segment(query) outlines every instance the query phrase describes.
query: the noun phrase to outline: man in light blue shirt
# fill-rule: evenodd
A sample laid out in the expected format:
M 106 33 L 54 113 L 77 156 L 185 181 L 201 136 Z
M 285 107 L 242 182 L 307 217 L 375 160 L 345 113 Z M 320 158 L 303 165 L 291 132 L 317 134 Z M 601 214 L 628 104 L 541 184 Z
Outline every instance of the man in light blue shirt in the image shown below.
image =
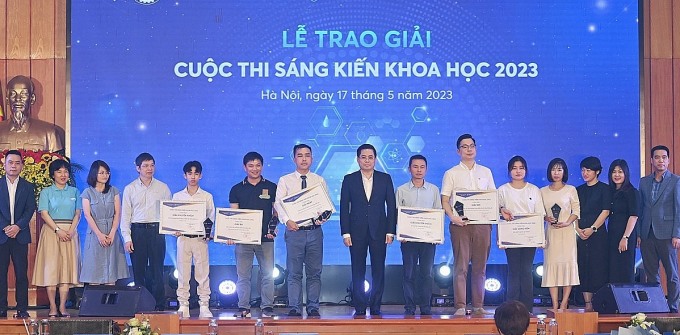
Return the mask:
M 431 243 L 401 241 L 401 247 L 403 263 L 403 284 L 405 303 L 405 315 L 414 315 L 417 303 L 420 307 L 420 315 L 431 315 L 431 304 L 433 267 L 436 245 Z M 413 155 L 409 161 L 409 171 L 411 175 L 411 180 L 397 188 L 396 196 L 397 206 L 404 207 L 426 208 L 442 209 L 439 187 L 424 180 L 427 170 L 427 159 L 421 155 Z M 416 282 L 419 273 L 421 281 L 417 285 L 421 288 L 416 293 Z

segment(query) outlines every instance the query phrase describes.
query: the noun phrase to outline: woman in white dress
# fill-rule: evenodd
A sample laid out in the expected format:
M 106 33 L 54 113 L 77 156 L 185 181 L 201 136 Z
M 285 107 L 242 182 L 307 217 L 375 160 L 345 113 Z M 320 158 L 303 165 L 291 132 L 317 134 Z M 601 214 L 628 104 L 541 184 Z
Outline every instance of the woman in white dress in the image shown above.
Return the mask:
M 541 192 L 546 216 L 546 239 L 547 245 L 544 251 L 544 272 L 542 280 L 542 287 L 549 287 L 553 309 L 567 309 L 572 286 L 580 284 L 578 275 L 576 234 L 574 222 L 578 220 L 580 213 L 580 205 L 578 196 L 575 186 L 565 184 L 568 179 L 568 169 L 565 161 L 559 157 L 550 161 L 547 170 L 547 179 L 551 182 L 548 186 L 541 188 Z M 559 300 L 559 287 L 562 287 L 562 300 Z

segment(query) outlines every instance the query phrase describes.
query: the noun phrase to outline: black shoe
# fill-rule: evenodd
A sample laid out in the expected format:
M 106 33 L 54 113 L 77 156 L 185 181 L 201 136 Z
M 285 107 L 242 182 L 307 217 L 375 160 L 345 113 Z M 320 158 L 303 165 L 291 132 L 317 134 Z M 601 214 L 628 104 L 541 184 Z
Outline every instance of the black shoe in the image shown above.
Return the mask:
M 293 317 L 299 317 L 303 315 L 298 311 L 295 309 L 291 309 L 288 314 L 288 316 Z
M 320 317 L 320 314 L 318 309 L 311 309 L 310 311 L 309 309 L 307 313 L 308 317 Z
M 361 317 L 366 316 L 366 312 L 364 309 L 363 311 L 355 310 L 354 315 L 356 317 Z
M 17 311 L 15 315 L 16 318 L 25 319 L 30 317 L 29 313 L 26 311 Z
M 431 310 L 424 310 L 424 311 L 421 309 L 420 315 L 432 315 L 432 314 Z
M 415 315 L 415 311 L 410 309 L 406 309 L 408 310 L 405 310 L 404 315 L 406 316 L 410 316 Z
M 0 317 L 7 317 L 7 310 L 1 310 L 0 313 Z
M 375 311 L 371 310 L 370 315 L 375 316 L 379 316 L 381 315 L 381 311 L 377 310 L 379 311 Z

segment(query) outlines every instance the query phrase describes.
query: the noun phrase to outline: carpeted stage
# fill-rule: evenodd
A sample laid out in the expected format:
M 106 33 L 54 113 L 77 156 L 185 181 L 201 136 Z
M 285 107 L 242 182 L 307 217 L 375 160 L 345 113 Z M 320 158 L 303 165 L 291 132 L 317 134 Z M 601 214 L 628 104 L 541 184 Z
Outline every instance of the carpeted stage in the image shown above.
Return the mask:
M 446 334 L 462 335 L 467 334 L 497 334 L 492 315 L 482 316 L 451 316 L 452 309 L 433 309 L 433 316 L 404 316 L 402 305 L 383 306 L 383 316 L 369 316 L 358 318 L 352 317 L 352 308 L 348 306 L 339 306 L 321 307 L 321 318 L 293 317 L 286 316 L 288 309 L 275 309 L 281 316 L 264 319 L 265 331 L 275 334 L 288 333 L 349 334 L 421 334 L 425 335 Z M 555 313 L 551 309 L 544 312 L 549 316 L 558 319 L 560 335 L 572 330 L 574 335 L 593 333 L 605 333 L 624 325 L 630 320 L 630 315 L 621 314 L 615 315 L 599 315 L 595 312 L 585 312 L 581 309 L 572 309 Z M 181 319 L 173 312 L 156 312 L 152 314 L 147 314 L 155 328 L 160 328 L 161 334 L 203 334 L 207 332 L 208 319 L 200 319 L 196 317 Z M 220 334 L 252 335 L 254 331 L 254 325 L 260 310 L 253 309 L 253 319 L 237 319 L 232 316 L 235 310 L 224 309 L 212 311 L 218 320 Z M 13 335 L 28 334 L 24 325 L 24 320 L 9 317 L 0 320 L 0 334 Z M 31 317 L 39 320 L 47 318 L 47 310 L 30 310 Z M 532 318 L 528 334 L 535 335 L 536 318 Z M 112 318 L 88 318 L 70 317 L 70 321 Z M 127 321 L 125 317 L 112 319 L 120 325 Z M 660 317 L 667 316 L 677 317 L 678 314 L 653 314 Z M 197 311 L 192 311 L 192 315 L 197 315 Z M 75 309 L 71 314 L 78 315 Z

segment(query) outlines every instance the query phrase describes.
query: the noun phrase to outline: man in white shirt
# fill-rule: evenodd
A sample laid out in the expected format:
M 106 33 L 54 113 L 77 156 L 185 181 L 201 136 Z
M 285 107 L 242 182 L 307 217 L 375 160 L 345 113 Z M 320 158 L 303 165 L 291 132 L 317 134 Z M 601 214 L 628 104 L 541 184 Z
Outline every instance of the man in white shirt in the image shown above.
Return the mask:
M 192 258 L 194 265 L 194 276 L 198 284 L 197 291 L 199 298 L 199 318 L 210 318 L 214 316 L 209 308 L 210 292 L 208 243 L 210 231 L 205 231 L 205 234 L 183 234 L 177 233 L 177 261 L 178 279 L 177 296 L 179 304 L 178 311 L 182 317 L 189 317 L 189 303 Z M 197 161 L 189 161 L 183 167 L 184 176 L 188 186 L 173 195 L 173 200 L 194 201 L 200 201 L 206 203 L 206 219 L 213 223 L 215 219 L 215 208 L 212 194 L 202 189 L 198 184 L 202 176 L 202 164 Z
M 160 207 L 160 200 L 171 200 L 171 192 L 166 184 L 153 178 L 155 170 L 155 161 L 152 155 L 148 153 L 141 153 L 135 160 L 136 168 L 140 176 L 126 186 L 123 193 L 121 231 L 125 244 L 125 249 L 130 254 L 135 284 L 147 288 L 152 294 L 156 300 L 156 310 L 165 310 L 165 302 L 163 270 L 166 247 L 165 242 L 165 236 L 159 233 Z M 151 273 L 151 282 L 146 281 L 147 264 Z
M 460 216 L 453 208 L 455 191 L 466 190 L 491 190 L 496 189 L 492 174 L 488 168 L 476 163 L 476 142 L 470 134 L 462 134 L 457 141 L 457 152 L 461 158 L 461 163 L 445 172 L 442 183 L 442 205 L 450 221 L 450 229 L 454 258 L 454 306 L 456 310 L 454 315 L 465 315 L 466 297 L 466 284 L 468 265 L 472 262 L 471 287 L 473 313 L 478 315 L 489 314 L 483 307 L 486 263 L 489 255 L 491 239 L 491 224 L 469 224 L 465 216 Z
M 293 158 L 296 168 L 294 172 L 281 177 L 278 181 L 275 208 L 281 220 L 286 226 L 285 238 L 287 251 L 286 266 L 288 273 L 287 281 L 288 289 L 288 303 L 290 307 L 289 316 L 301 316 L 302 310 L 302 271 L 304 265 L 306 278 L 307 302 L 306 310 L 309 317 L 319 317 L 319 300 L 321 288 L 321 280 L 323 253 L 323 233 L 320 225 L 327 220 L 316 220 L 312 218 L 303 222 L 296 222 L 290 219 L 281 204 L 281 200 L 289 195 L 310 187 L 322 187 L 327 191 L 327 186 L 324 178 L 310 171 L 313 160 L 311 147 L 306 144 L 296 144 L 293 149 Z

